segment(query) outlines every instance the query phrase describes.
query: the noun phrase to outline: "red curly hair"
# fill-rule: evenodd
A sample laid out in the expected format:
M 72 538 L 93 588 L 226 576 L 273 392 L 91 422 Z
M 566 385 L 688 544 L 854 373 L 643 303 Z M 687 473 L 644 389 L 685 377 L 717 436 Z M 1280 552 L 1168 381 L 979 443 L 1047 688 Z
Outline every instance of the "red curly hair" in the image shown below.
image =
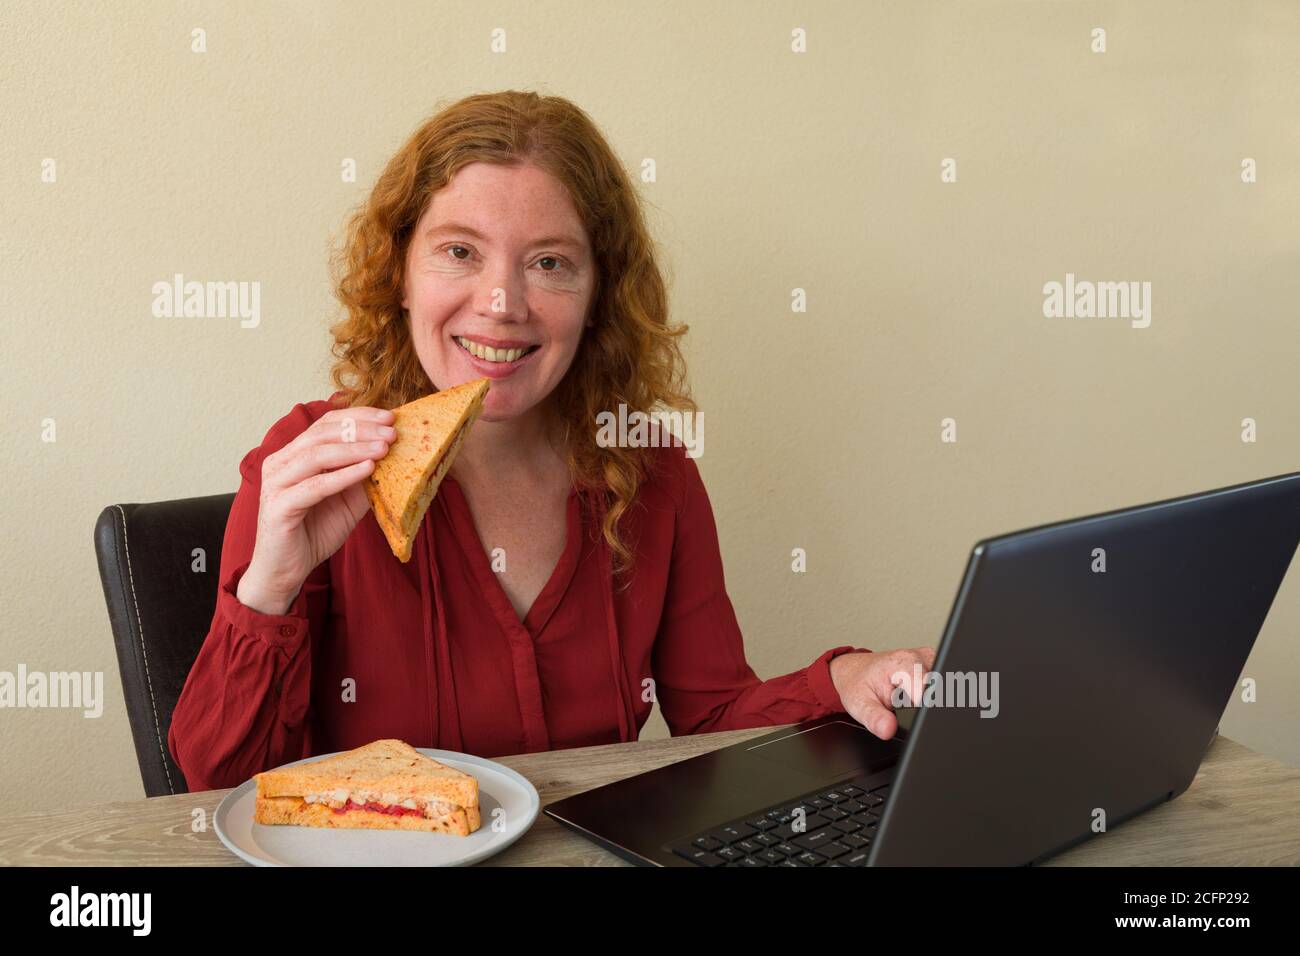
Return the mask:
M 686 383 L 684 362 L 677 341 L 688 326 L 668 322 L 666 290 L 638 196 L 620 162 L 589 116 L 567 99 L 524 91 L 505 91 L 467 96 L 442 109 L 420 126 L 388 162 L 369 195 L 349 219 L 343 244 L 331 257 L 336 294 L 347 316 L 331 327 L 335 362 L 330 373 L 344 407 L 363 405 L 392 408 L 435 391 L 416 354 L 401 299 L 406 253 L 414 227 L 433 197 L 464 166 L 476 162 L 537 165 L 564 185 L 588 234 L 598 269 L 590 315 L 593 323 L 552 399 L 562 422 L 566 458 L 575 486 L 603 493 L 605 505 L 602 529 L 619 573 L 631 567 L 634 553 L 619 534 L 619 524 L 652 466 L 651 448 L 600 447 L 595 416 L 625 403 L 628 411 L 697 410 Z

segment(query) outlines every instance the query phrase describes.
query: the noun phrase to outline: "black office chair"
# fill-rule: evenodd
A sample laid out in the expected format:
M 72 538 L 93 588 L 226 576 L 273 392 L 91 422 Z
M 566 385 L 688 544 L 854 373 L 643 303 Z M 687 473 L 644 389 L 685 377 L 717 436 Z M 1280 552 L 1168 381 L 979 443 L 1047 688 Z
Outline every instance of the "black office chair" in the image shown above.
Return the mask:
M 130 725 L 147 797 L 189 792 L 188 786 L 166 743 L 175 704 L 209 629 L 215 610 L 221 553 L 226 524 L 234 498 L 234 493 L 153 503 L 112 505 L 103 510 L 96 522 L 94 537 L 100 574 L 111 623 Z M 196 548 L 204 551 L 205 571 L 194 570 Z

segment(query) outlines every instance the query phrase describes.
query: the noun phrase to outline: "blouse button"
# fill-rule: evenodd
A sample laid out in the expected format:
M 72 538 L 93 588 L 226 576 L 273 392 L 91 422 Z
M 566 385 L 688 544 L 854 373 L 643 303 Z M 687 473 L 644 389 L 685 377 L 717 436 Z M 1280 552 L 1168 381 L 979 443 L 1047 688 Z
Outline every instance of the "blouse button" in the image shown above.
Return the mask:
M 296 627 L 293 625 L 286 624 L 279 627 L 279 634 L 284 637 L 293 637 L 296 633 Z

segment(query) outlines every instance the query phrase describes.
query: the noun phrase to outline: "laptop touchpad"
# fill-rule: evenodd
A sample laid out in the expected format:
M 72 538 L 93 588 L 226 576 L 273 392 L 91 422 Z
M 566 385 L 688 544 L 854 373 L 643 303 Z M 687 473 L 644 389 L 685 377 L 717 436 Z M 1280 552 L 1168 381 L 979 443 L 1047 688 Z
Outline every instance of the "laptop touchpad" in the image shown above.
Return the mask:
M 749 754 L 817 778 L 833 778 L 858 770 L 873 772 L 887 767 L 898 760 L 903 748 L 903 741 L 899 736 L 884 742 L 856 723 L 834 721 L 803 732 L 791 731 L 790 735 L 749 748 Z

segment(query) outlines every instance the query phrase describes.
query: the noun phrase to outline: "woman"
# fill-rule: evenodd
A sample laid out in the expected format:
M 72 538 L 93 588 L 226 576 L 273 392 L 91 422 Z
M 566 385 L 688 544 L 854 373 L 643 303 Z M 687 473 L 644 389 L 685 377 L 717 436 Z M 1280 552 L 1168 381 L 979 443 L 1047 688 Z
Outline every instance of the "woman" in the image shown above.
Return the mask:
M 215 617 L 173 714 L 168 743 L 192 790 L 230 787 L 271 766 L 384 738 L 488 756 L 634 740 L 657 700 L 673 735 L 796 722 L 844 709 L 884 739 L 897 730 L 889 693 L 916 664 L 928 671 L 934 654 L 927 648 L 881 654 L 846 646 L 830 649 L 805 669 L 763 682 L 750 670 L 725 584 L 712 512 L 695 463 L 678 447 L 601 447 L 595 417 L 604 410 L 692 409 L 676 339 L 686 328 L 668 325 L 665 290 L 634 190 L 614 153 L 581 109 L 560 98 L 507 92 L 467 97 L 427 121 L 391 160 L 348 229 L 336 291 L 348 314 L 335 328 L 332 398 L 296 405 L 241 462 L 242 481 L 226 528 Z M 362 484 L 395 436 L 390 407 L 485 375 L 492 380 L 486 403 L 425 517 L 408 564 L 396 561 L 367 504 Z

